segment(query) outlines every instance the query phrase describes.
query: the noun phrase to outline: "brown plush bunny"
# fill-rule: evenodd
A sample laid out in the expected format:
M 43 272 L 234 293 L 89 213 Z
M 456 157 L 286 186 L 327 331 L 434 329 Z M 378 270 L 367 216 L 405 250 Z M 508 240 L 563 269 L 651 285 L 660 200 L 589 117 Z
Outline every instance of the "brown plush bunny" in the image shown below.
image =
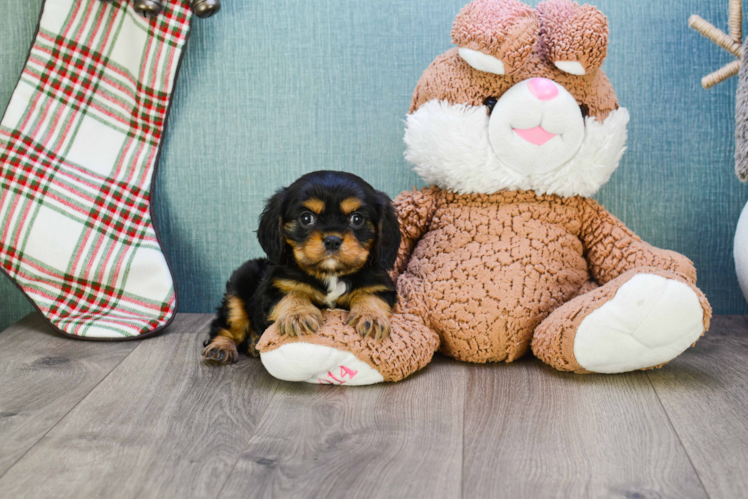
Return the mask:
M 400 194 L 395 201 L 403 237 L 395 272 L 400 300 L 392 319 L 393 337 L 380 344 L 360 337 L 344 323 L 345 312 L 328 311 L 325 325 L 317 334 L 300 338 L 282 337 L 271 326 L 258 346 L 266 368 L 278 378 L 311 382 L 359 384 L 400 379 L 427 363 L 435 346 L 454 359 L 478 363 L 516 360 L 529 350 L 555 369 L 580 373 L 617 373 L 660 366 L 678 356 L 707 330 L 712 309 L 696 284 L 696 270 L 685 256 L 647 244 L 590 197 L 610 178 L 625 150 L 628 111 L 621 106 L 601 66 L 608 51 L 607 18 L 594 7 L 565 0 L 545 0 L 535 10 L 517 0 L 474 0 L 458 14 L 451 36 L 457 47 L 438 57 L 424 73 L 414 92 L 405 134 L 406 156 L 430 187 Z

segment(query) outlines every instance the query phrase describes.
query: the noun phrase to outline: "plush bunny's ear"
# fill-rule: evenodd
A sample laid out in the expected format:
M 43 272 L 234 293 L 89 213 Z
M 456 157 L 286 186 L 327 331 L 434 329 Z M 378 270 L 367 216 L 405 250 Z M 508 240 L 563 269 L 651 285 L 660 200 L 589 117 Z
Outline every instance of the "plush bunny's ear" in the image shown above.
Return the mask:
M 602 64 L 607 54 L 609 29 L 607 18 L 597 9 L 590 5 L 580 5 L 570 0 L 546 0 L 537 6 L 536 11 L 540 24 L 540 35 L 547 50 L 546 56 L 557 68 L 567 73 L 578 75 L 585 75 L 598 69 Z
M 458 44 L 460 56 L 471 66 L 480 71 L 502 75 L 511 74 L 520 68 L 532 52 L 538 37 L 539 25 L 533 9 L 518 0 L 474 0 L 463 8 L 456 18 L 452 32 L 453 43 Z

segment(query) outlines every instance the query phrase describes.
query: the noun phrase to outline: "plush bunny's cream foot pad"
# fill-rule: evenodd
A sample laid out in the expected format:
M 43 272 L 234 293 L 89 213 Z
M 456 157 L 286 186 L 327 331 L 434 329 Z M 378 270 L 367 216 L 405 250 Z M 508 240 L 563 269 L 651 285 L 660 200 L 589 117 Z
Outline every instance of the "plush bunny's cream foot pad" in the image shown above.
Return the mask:
M 389 338 L 379 341 L 370 338 L 363 338 L 351 327 L 346 324 L 348 312 L 340 309 L 323 310 L 324 321 L 317 334 L 295 337 L 281 335 L 274 324 L 266 330 L 257 346 L 263 363 L 270 374 L 281 380 L 322 384 L 349 385 L 367 385 L 379 383 L 400 381 L 428 364 L 439 345 L 438 336 L 426 327 L 419 318 L 408 314 L 394 314 L 390 319 L 392 332 Z
M 265 353 L 261 353 L 261 359 L 268 372 L 276 378 L 287 381 L 320 384 L 345 385 L 370 385 L 380 383 L 385 380 L 380 373 L 348 352 L 328 346 L 318 345 L 302 342 L 298 342 L 284 345 L 272 351 Z
M 653 274 L 638 274 L 620 287 L 613 298 L 588 315 L 579 325 L 574 341 L 574 356 L 581 367 L 591 372 L 604 373 L 618 373 L 658 366 L 668 362 L 679 355 L 698 340 L 704 332 L 704 312 L 698 294 L 685 283 Z

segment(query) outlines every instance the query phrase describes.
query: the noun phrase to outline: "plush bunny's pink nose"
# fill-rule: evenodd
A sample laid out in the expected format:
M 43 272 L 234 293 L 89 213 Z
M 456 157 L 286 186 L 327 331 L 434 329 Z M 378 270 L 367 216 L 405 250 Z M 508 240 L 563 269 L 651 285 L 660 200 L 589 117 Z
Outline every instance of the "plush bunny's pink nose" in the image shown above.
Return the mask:
M 528 83 L 530 90 L 534 96 L 540 100 L 552 100 L 557 96 L 559 92 L 557 87 L 551 80 L 544 78 L 533 78 Z

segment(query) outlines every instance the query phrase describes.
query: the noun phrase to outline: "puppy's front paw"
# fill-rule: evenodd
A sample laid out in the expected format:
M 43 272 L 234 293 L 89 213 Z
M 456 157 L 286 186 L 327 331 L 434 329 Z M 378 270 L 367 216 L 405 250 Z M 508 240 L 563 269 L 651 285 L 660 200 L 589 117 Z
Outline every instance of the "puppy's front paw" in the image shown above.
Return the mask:
M 322 313 L 315 307 L 294 309 L 276 319 L 276 325 L 278 330 L 281 335 L 297 336 L 310 335 L 316 333 L 319 329 L 322 322 Z
M 347 323 L 349 326 L 353 326 L 360 335 L 365 338 L 371 335 L 376 341 L 380 341 L 389 337 L 391 332 L 390 322 L 388 315 L 383 312 L 376 309 L 355 308 L 350 311 Z
M 203 357 L 206 362 L 213 364 L 232 364 L 238 362 L 238 351 L 235 342 L 225 337 L 216 337 L 203 351 Z

